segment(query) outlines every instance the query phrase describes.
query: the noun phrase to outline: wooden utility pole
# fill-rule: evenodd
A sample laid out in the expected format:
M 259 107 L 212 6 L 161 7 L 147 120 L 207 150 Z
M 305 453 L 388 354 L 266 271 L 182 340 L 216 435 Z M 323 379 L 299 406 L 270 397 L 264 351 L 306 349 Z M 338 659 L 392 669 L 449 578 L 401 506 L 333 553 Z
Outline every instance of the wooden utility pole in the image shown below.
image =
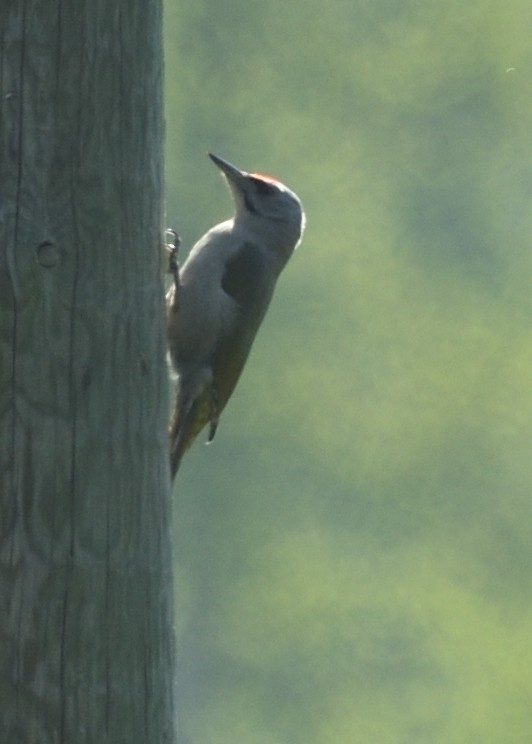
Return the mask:
M 166 434 L 167 406 L 162 277 L 162 0 L 1 0 L 0 15 L 0 742 L 15 744 L 162 744 L 174 742 L 174 673 L 169 489 Z

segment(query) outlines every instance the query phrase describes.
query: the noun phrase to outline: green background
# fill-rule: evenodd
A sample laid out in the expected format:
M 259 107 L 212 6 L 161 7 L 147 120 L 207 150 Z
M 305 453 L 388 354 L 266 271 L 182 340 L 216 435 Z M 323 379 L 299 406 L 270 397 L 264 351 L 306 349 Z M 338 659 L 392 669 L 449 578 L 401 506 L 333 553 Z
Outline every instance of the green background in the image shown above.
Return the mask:
M 247 170 L 274 174 L 300 195 L 309 221 L 303 242 L 286 269 L 243 376 L 211 447 L 197 443 L 184 462 L 175 488 L 176 566 L 181 744 L 529 744 L 532 740 L 532 208 L 532 6 L 529 0 L 417 0 L 201 1 L 182 4 L 168 0 L 166 12 L 167 157 L 168 223 L 180 231 L 186 247 L 231 212 L 230 194 L 205 154 L 209 149 Z

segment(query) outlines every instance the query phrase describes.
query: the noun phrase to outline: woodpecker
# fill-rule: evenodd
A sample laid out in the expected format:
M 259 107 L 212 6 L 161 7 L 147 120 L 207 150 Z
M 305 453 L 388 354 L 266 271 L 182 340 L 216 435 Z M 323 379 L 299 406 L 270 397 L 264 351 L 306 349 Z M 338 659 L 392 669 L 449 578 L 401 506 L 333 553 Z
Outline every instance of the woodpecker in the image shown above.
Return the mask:
M 278 278 L 301 239 L 305 224 L 305 217 L 301 202 L 297 195 L 276 179 L 260 174 L 243 171 L 214 154 L 208 153 L 211 159 L 225 177 L 234 201 L 235 212 L 233 218 L 214 226 L 195 244 L 181 269 L 173 259 L 171 263 L 174 282 L 167 294 L 167 326 L 169 357 L 177 378 L 176 404 L 169 431 L 171 475 L 175 477 L 183 455 L 203 428 L 209 426 L 207 441 L 212 441 L 221 415 L 239 379 L 259 327 L 266 313 Z

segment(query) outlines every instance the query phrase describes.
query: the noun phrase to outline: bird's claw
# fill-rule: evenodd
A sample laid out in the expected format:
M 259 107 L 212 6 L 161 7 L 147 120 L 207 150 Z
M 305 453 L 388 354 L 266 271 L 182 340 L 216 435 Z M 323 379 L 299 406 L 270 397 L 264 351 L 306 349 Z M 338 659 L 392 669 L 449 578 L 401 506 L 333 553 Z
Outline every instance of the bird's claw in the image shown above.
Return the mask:
M 177 232 L 171 228 L 165 230 L 165 246 L 168 256 L 168 263 L 167 272 L 173 277 L 176 290 L 177 292 L 179 285 L 179 263 L 177 259 L 179 250 L 181 243 L 181 239 Z

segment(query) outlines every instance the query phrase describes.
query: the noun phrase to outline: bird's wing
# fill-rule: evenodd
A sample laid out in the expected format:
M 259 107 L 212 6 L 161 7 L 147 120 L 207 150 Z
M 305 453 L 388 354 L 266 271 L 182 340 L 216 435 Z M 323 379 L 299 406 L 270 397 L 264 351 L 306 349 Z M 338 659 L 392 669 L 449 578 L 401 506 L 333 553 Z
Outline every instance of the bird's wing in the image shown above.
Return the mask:
M 219 413 L 223 410 L 237 383 L 257 332 L 269 305 L 273 292 L 276 278 L 274 265 L 268 262 L 268 255 L 252 242 L 244 242 L 239 249 L 227 263 L 222 280 L 222 288 L 234 301 L 238 307 L 238 311 L 233 322 L 227 332 L 221 339 L 213 355 L 213 378 L 217 393 Z

